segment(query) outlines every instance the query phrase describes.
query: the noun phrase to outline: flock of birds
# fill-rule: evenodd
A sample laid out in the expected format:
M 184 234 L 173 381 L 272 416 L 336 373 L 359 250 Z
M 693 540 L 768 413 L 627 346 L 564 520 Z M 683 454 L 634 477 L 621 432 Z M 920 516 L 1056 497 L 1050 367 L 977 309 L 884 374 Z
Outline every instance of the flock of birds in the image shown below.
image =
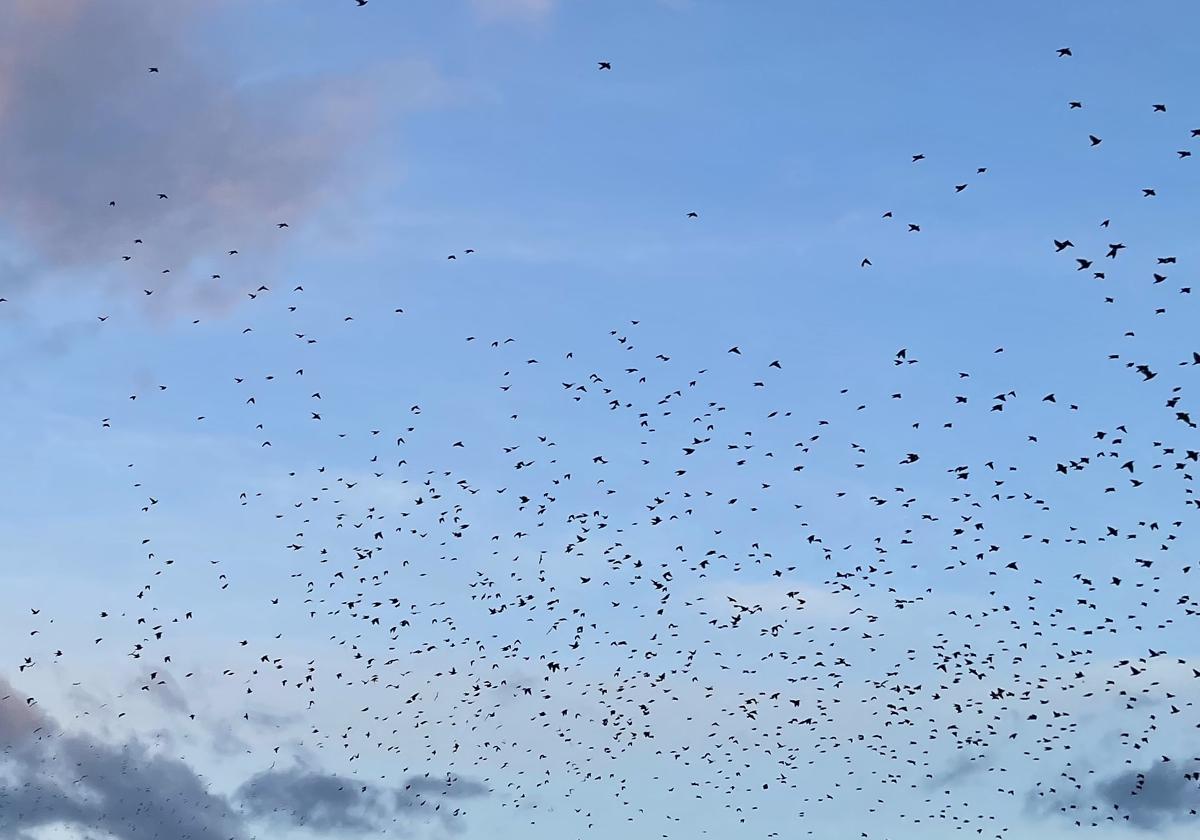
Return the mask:
M 221 604 L 242 571 L 229 559 L 208 560 L 212 587 L 186 612 L 156 603 L 180 563 L 149 534 L 138 538 L 146 583 L 125 601 L 96 607 L 105 631 L 71 649 L 41 649 L 38 635 L 55 617 L 49 602 L 33 606 L 9 647 L 15 688 L 3 702 L 38 708 L 20 689 L 23 675 L 80 659 L 134 661 L 147 694 L 202 681 L 334 716 L 326 696 L 355 698 L 341 730 L 313 725 L 303 737 L 351 762 L 424 756 L 444 772 L 483 780 L 491 800 L 535 823 L 554 811 L 579 836 L 626 819 L 687 830 L 689 813 L 712 809 L 774 837 L 810 831 L 807 820 L 842 820 L 844 836 L 889 837 L 889 824 L 1002 838 L 1016 813 L 1058 813 L 1080 826 L 1194 819 L 1200 798 L 1200 758 L 1193 756 L 1200 669 L 1170 646 L 1200 631 L 1200 599 L 1187 591 L 1193 561 L 1175 548 L 1200 510 L 1193 477 L 1200 465 L 1194 410 L 1183 394 L 1200 354 L 1189 350 L 1170 360 L 1111 356 L 1148 402 L 1161 401 L 1162 424 L 1106 423 L 1077 436 L 1086 412 L 1069 386 L 1032 396 L 1000 366 L 988 372 L 923 370 L 919 350 L 896 349 L 883 393 L 862 395 L 854 385 L 801 399 L 791 360 L 742 345 L 718 348 L 698 367 L 658 344 L 650 326 L 633 320 L 608 332 L 609 350 L 592 358 L 566 346 L 533 350 L 517 335 L 466 336 L 496 386 L 496 410 L 472 437 L 448 437 L 427 406 L 322 433 L 338 412 L 339 384 L 305 375 L 319 337 L 293 332 L 295 365 L 267 370 L 248 355 L 233 380 L 236 405 L 210 407 L 187 422 L 203 424 L 213 411 L 236 411 L 271 467 L 293 457 L 283 492 L 251 486 L 229 501 L 231 514 L 258 517 L 290 569 L 261 611 L 282 611 L 332 642 L 332 654 L 299 660 L 272 654 L 277 638 L 248 635 L 228 652 L 229 668 L 208 674 L 173 651 L 195 612 L 217 612 L 234 629 L 244 617 Z M 272 405 L 293 404 L 296 425 L 319 424 L 331 467 L 316 465 L 257 404 L 266 392 Z M 1101 281 L 1123 266 L 1124 242 L 1066 264 Z M 122 395 L 98 422 L 105 431 L 133 421 L 154 393 Z M 138 484 L 145 517 L 171 506 L 170 489 Z M 507 478 L 481 480 L 462 459 L 482 450 Z M 1147 268 L 1151 288 L 1167 285 L 1178 258 L 1163 253 Z M 1142 808 L 1138 798 L 1147 784 L 1169 785 L 1175 804 Z M 1099 733 L 1086 721 L 1100 707 L 1115 710 L 1119 731 Z M 287 318 L 303 306 L 304 288 L 296 285 L 272 317 Z M 1080 253 L 1066 237 L 1047 242 L 1047 255 Z M 254 306 L 272 304 L 268 284 L 245 290 Z M 548 404 L 572 421 L 558 429 L 543 414 Z M 285 763 L 290 742 L 283 741 L 265 758 Z M 941 397 L 905 400 L 917 384 Z M 138 237 L 121 261 L 137 264 Z

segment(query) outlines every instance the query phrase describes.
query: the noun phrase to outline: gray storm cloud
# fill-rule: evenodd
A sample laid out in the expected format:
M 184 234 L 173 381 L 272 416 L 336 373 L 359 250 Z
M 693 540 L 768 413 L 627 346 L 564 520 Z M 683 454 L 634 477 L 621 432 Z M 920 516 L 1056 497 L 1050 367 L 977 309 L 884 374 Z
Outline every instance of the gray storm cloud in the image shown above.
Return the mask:
M 1195 820 L 1200 809 L 1200 760 L 1157 762 L 1143 770 L 1127 769 L 1088 785 L 1080 792 L 1069 795 L 1031 796 L 1029 802 L 1032 811 L 1043 816 L 1055 816 L 1081 820 L 1111 819 L 1144 831 L 1153 832 L 1173 823 Z
M 62 825 L 98 832 L 118 840 L 146 837 L 189 837 L 195 840 L 226 840 L 243 837 L 243 818 L 234 812 L 225 798 L 210 791 L 206 782 L 181 760 L 154 753 L 139 743 L 111 744 L 79 734 L 65 732 L 51 719 L 0 679 L 0 837 L 22 838 L 39 829 Z
M 1127 818 L 1131 824 L 1146 830 L 1158 828 L 1162 823 L 1195 818 L 1193 811 L 1200 808 L 1200 763 L 1159 762 L 1144 771 L 1126 771 L 1110 778 L 1095 787 L 1095 798 L 1100 806 Z
M 461 802 L 486 796 L 489 790 L 478 781 L 456 777 L 410 777 L 398 786 L 365 786 L 355 779 L 308 769 L 269 770 L 246 780 L 231 797 L 217 791 L 183 759 L 170 756 L 137 742 L 111 743 L 84 732 L 68 732 L 29 699 L 0 678 L 0 837 L 24 840 L 41 829 L 66 826 L 118 840 L 185 837 L 191 840 L 242 840 L 255 834 L 254 825 L 261 821 L 322 832 L 368 834 L 398 824 L 407 829 L 432 821 L 450 830 L 460 828 Z

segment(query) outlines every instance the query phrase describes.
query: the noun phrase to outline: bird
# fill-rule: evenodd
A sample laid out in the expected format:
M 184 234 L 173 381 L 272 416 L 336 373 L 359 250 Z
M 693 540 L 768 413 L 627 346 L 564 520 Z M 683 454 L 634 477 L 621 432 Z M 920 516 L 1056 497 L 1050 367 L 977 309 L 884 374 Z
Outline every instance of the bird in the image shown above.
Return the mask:
M 598 61 L 598 70 L 611 70 L 612 68 L 611 62 L 607 61 Z

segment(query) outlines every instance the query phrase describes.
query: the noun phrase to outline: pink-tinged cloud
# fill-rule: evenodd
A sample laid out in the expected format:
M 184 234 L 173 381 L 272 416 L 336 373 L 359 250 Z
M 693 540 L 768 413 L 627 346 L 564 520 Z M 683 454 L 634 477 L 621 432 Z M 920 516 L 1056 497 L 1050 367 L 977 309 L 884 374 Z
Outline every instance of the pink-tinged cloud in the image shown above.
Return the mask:
M 371 89 L 344 79 L 240 85 L 222 56 L 201 51 L 193 36 L 199 16 L 219 13 L 225 3 L 187 0 L 148 4 L 139 0 L 73 0 L 51 3 L 16 0 L 0 31 L 0 238 L 42 273 L 102 266 L 114 290 L 159 287 L 163 298 L 181 292 L 190 268 L 236 249 L 250 261 L 268 256 L 285 238 L 275 223 L 287 220 L 292 230 L 315 213 L 329 193 L 342 187 L 345 168 L 360 141 L 371 133 L 377 98 Z M 14 290 L 23 280 L 0 275 L 0 293 Z

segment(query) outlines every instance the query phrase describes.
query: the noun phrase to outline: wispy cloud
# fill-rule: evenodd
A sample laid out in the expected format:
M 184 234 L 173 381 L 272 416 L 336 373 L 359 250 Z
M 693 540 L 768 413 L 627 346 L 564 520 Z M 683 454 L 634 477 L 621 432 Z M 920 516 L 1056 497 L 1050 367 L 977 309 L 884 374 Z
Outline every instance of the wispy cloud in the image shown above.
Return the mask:
M 449 807 L 452 802 L 485 796 L 488 789 L 477 781 L 451 776 L 436 779 L 427 776 L 407 778 L 399 787 L 383 787 L 365 784 L 352 778 L 312 772 L 297 767 L 266 771 L 248 780 L 237 792 L 237 797 L 246 807 L 249 814 L 279 823 L 321 831 L 377 832 L 385 829 L 398 819 L 436 818 L 448 826 L 453 825 L 458 813 Z
M 482 19 L 487 21 L 506 20 L 540 21 L 549 16 L 555 9 L 557 5 L 557 0 L 472 0 L 472 4 L 476 12 Z

